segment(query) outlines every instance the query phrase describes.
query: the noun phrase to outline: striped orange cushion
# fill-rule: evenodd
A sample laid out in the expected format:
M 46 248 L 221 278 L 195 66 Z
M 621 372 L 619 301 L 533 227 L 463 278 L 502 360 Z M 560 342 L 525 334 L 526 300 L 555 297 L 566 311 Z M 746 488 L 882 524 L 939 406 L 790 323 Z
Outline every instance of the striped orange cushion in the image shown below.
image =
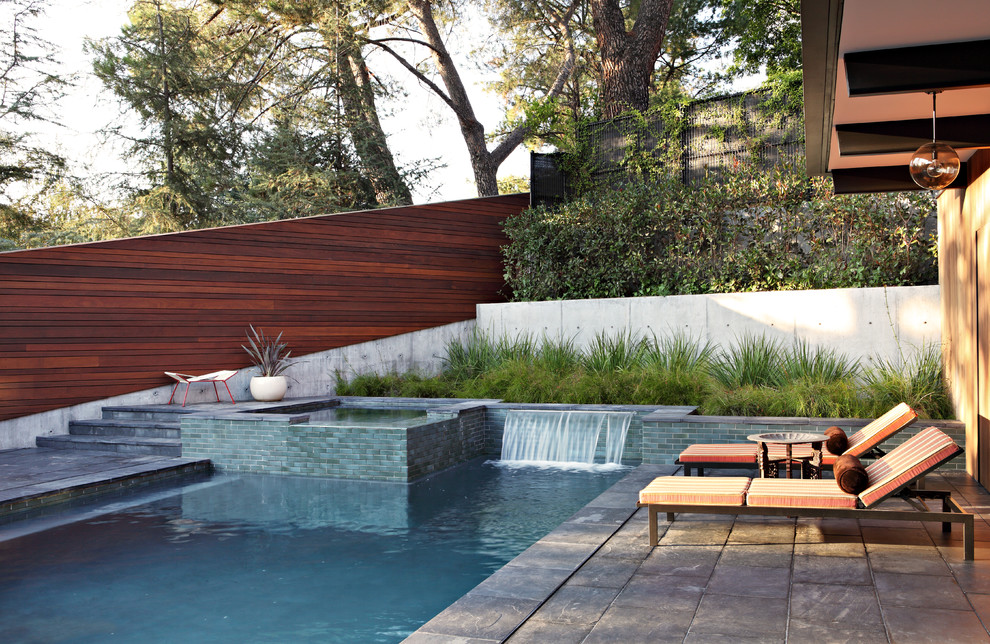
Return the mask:
M 866 508 L 874 505 L 920 476 L 935 468 L 963 450 L 948 435 L 934 427 L 929 427 L 865 468 L 871 485 L 858 496 Z
M 751 481 L 748 477 L 699 477 L 665 476 L 654 479 L 647 487 L 640 491 L 639 498 L 641 504 L 723 505 L 736 506 L 743 505 L 746 491 Z
M 815 480 L 807 479 L 754 479 L 747 494 L 747 505 L 757 507 L 831 508 L 857 508 L 857 495 L 848 494 L 840 490 L 834 479 Z
M 679 455 L 679 461 L 683 463 L 692 462 L 711 463 L 756 463 L 756 443 L 728 443 L 726 444 L 695 444 L 688 447 Z
M 874 447 L 878 445 L 894 434 L 915 421 L 917 417 L 917 413 L 905 403 L 900 403 L 880 417 L 871 422 L 849 437 L 848 441 L 849 445 L 845 453 L 855 456 L 860 457 Z

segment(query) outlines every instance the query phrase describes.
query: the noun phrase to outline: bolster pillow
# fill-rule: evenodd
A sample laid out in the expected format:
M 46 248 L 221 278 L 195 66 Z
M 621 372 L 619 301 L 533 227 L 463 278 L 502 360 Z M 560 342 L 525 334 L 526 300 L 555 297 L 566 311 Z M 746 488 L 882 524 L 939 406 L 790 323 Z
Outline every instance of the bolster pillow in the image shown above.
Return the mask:
M 836 426 L 831 426 L 823 432 L 828 438 L 826 443 L 826 447 L 829 452 L 834 455 L 841 455 L 848 449 L 848 439 L 846 433 L 840 428 Z
M 842 455 L 837 458 L 833 467 L 833 471 L 835 479 L 842 491 L 851 494 L 859 494 L 869 486 L 867 472 L 857 457 L 850 455 Z

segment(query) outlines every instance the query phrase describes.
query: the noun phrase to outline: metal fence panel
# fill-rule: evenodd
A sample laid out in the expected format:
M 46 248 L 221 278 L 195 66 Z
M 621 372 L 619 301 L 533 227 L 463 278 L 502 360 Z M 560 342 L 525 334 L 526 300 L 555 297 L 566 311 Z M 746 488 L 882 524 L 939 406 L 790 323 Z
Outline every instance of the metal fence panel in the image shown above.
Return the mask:
M 783 164 L 800 162 L 804 155 L 803 122 L 800 112 L 783 107 L 779 112 L 767 108 L 768 92 L 751 92 L 692 102 L 685 108 L 683 128 L 677 140 L 666 134 L 662 119 L 656 113 L 644 119 L 628 117 L 590 123 L 580 132 L 592 181 L 597 187 L 612 188 L 630 180 L 635 172 L 626 165 L 631 153 L 642 153 L 662 164 L 672 145 L 680 148 L 668 162 L 670 172 L 679 172 L 685 184 L 696 184 L 707 176 L 719 177 L 738 163 L 756 163 L 767 169 Z M 534 202 L 560 201 L 570 194 L 565 187 L 568 180 L 559 166 L 560 154 L 532 155 L 531 189 Z

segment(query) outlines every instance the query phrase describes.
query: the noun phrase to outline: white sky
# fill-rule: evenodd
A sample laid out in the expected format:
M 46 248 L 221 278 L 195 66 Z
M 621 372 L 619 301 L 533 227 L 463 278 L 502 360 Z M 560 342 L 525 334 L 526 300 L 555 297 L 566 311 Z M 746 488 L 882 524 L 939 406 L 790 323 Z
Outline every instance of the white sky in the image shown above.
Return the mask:
M 64 127 L 46 127 L 42 132 L 45 141 L 52 142 L 71 159 L 90 165 L 93 172 L 113 171 L 124 167 L 118 151 L 104 144 L 96 133 L 118 115 L 118 108 L 112 96 L 102 90 L 102 84 L 90 74 L 91 61 L 83 52 L 83 37 L 98 38 L 117 35 L 134 0 L 53 0 L 45 17 L 36 24 L 40 35 L 61 47 L 62 72 L 79 74 L 76 85 L 56 108 L 55 120 Z M 414 202 L 419 203 L 443 201 L 477 196 L 466 148 L 455 120 L 448 107 L 401 69 L 390 72 L 406 87 L 409 94 L 403 103 L 416 107 L 408 110 L 400 106 L 392 106 L 391 115 L 384 115 L 383 126 L 399 163 L 407 163 L 429 157 L 439 157 L 446 167 L 433 173 L 419 190 L 414 190 Z M 489 131 L 498 124 L 502 115 L 502 107 L 498 98 L 484 91 L 471 64 L 461 64 L 460 69 L 479 119 Z M 529 177 L 529 152 L 520 146 L 499 169 L 499 177 L 512 175 Z M 374 59 L 371 66 L 382 63 L 381 59 Z

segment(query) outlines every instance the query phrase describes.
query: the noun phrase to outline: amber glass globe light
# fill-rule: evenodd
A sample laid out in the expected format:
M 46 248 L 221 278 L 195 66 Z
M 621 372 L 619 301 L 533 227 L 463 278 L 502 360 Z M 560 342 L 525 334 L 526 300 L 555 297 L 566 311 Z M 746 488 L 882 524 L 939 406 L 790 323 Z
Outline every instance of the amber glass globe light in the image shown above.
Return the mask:
M 916 184 L 925 189 L 932 190 L 939 190 L 949 186 L 959 174 L 960 166 L 960 159 L 954 149 L 946 144 L 937 142 L 935 129 L 936 123 L 936 96 L 939 91 L 932 91 L 932 122 L 932 142 L 924 144 L 915 151 L 909 163 L 909 170 L 912 178 Z
M 960 159 L 954 149 L 946 144 L 933 141 L 923 145 L 916 150 L 910 161 L 909 168 L 912 179 L 922 188 L 932 190 L 940 190 L 951 184 L 958 175 L 960 170 Z

